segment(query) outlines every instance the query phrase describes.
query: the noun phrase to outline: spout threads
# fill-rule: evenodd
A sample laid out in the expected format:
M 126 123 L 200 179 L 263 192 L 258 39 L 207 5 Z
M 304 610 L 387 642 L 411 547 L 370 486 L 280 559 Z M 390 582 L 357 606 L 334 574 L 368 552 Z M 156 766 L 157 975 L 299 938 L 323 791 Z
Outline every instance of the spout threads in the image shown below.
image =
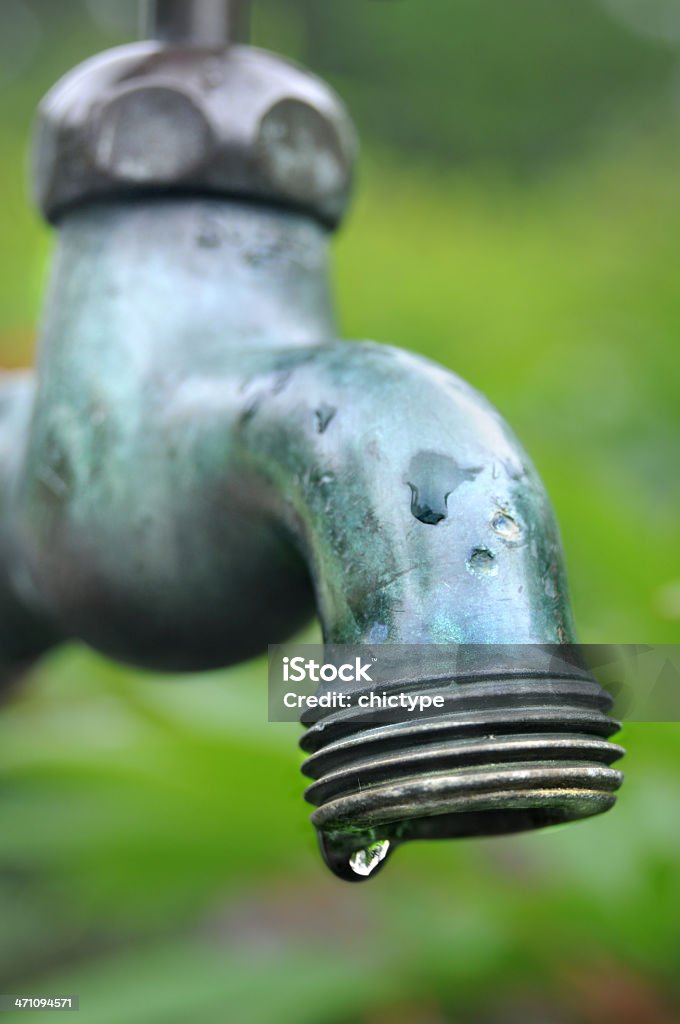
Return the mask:
M 336 842 L 354 832 L 363 841 L 389 840 L 393 843 L 416 838 L 436 838 L 509 833 L 577 819 L 606 811 L 613 803 L 623 775 L 610 766 L 625 753 L 621 747 L 608 741 L 619 725 L 606 715 L 612 701 L 594 680 L 576 674 L 573 678 L 530 678 L 514 675 L 488 679 L 414 680 L 410 689 L 445 696 L 444 706 L 438 714 L 408 719 L 389 712 L 367 725 L 353 709 L 302 719 L 309 727 L 300 744 L 310 755 L 303 765 L 302 772 L 313 780 L 304 796 L 316 807 L 311 820 L 321 834 Z

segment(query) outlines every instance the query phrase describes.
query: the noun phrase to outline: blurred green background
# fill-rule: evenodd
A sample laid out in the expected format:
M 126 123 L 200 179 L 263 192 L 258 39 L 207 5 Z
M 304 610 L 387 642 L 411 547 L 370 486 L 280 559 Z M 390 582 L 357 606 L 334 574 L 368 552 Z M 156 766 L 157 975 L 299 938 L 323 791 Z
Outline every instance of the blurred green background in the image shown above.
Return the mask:
M 120 667 L 74 645 L 47 658 L 23 683 L 0 713 L 0 993 L 79 993 L 87 1024 L 189 1024 L 207 1022 L 319 1024 L 609 1024 L 666 1024 L 680 1020 L 680 725 L 636 724 L 624 729 L 627 781 L 616 809 L 599 819 L 515 838 L 406 846 L 374 884 L 350 887 L 332 878 L 320 863 L 302 794 L 296 726 L 266 723 L 266 669 L 262 662 L 202 677 L 161 679 Z M 495 401 L 526 444 L 544 477 L 561 522 L 581 640 L 602 643 L 677 642 L 680 638 L 679 440 L 680 436 L 680 4 L 668 0 L 259 0 L 254 41 L 297 57 L 333 81 L 353 110 L 365 144 L 357 202 L 336 249 L 339 304 L 346 333 L 416 349 L 456 370 Z M 136 4 L 121 0 L 3 0 L 0 9 L 0 190 L 3 236 L 0 252 L 0 359 L 5 368 L 31 363 L 51 238 L 25 197 L 28 136 L 34 107 L 49 85 L 78 60 L 135 35 Z

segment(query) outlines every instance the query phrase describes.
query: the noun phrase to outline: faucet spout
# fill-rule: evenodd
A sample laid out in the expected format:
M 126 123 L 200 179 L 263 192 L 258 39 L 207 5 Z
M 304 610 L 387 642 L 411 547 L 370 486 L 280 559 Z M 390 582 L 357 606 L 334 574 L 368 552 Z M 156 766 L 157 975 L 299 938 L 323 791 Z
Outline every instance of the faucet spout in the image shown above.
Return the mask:
M 420 358 L 385 346 L 366 343 L 333 343 L 283 354 L 276 368 L 286 374 L 286 386 L 254 406 L 242 429 L 244 459 L 269 486 L 268 506 L 274 508 L 309 566 L 326 644 L 396 645 L 395 678 L 409 691 L 445 693 L 445 710 L 424 720 L 406 716 L 385 723 L 368 721 L 358 708 L 302 716 L 308 728 L 301 746 L 310 755 L 302 770 L 313 780 L 305 795 L 317 808 L 312 816 L 327 864 L 342 878 L 359 882 L 381 868 L 398 843 L 411 839 L 512 832 L 596 814 L 611 806 L 622 775 L 610 766 L 623 752 L 607 738 L 618 728 L 609 718 L 610 698 L 565 652 L 574 639 L 559 537 L 552 510 L 533 466 L 506 424 L 482 396 L 452 374 Z M 447 645 L 481 645 L 485 655 L 471 671 L 447 665 Z M 510 669 L 500 655 L 505 645 L 521 645 Z M 535 662 L 534 649 L 557 650 L 558 658 Z M 418 668 L 413 667 L 407 651 L 416 645 Z
M 287 371 L 286 386 L 255 410 L 244 426 L 244 435 L 268 476 L 279 477 L 290 507 L 298 509 L 300 540 L 312 568 L 325 639 L 332 643 L 572 643 L 573 630 L 556 524 L 542 485 L 525 452 L 489 402 L 462 380 L 425 360 L 387 346 L 364 342 L 328 344 L 283 355 L 278 365 Z

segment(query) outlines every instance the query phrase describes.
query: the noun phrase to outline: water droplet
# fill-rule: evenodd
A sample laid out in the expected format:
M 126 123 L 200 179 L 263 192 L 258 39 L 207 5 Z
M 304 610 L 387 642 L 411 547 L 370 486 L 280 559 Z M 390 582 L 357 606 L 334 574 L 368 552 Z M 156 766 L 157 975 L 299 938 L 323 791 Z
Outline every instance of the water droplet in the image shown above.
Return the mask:
M 446 495 L 443 500 L 443 510 L 435 509 L 431 508 L 430 503 L 419 501 L 419 491 L 413 484 L 409 482 L 409 486 L 411 489 L 411 511 L 413 516 L 420 522 L 427 525 L 436 525 L 446 518 L 445 504 L 446 500 Z
M 491 525 L 495 533 L 508 543 L 518 543 L 522 538 L 522 529 L 520 525 L 513 517 L 510 513 L 505 510 L 499 510 L 495 514 L 492 520 Z
M 481 577 L 491 577 L 496 575 L 498 570 L 494 555 L 488 548 L 475 548 L 471 553 L 469 558 L 466 564 L 469 571 L 474 575 Z
M 323 434 L 333 419 L 336 413 L 336 408 L 326 404 L 322 404 L 315 412 L 317 423 L 317 429 L 319 434 Z
M 369 877 L 387 855 L 390 847 L 390 843 L 387 839 L 373 843 L 368 847 L 355 852 L 350 858 L 349 862 L 352 870 L 355 874 L 364 877 Z
M 416 519 L 427 525 L 436 525 L 446 518 L 448 513 L 447 503 L 450 495 L 463 483 L 474 480 L 483 467 L 461 467 L 449 456 L 434 451 L 421 451 L 412 458 L 404 481 L 411 488 L 411 512 Z
M 356 842 L 362 840 L 354 833 L 327 833 L 319 830 L 318 835 L 320 849 L 325 863 L 338 878 L 353 883 L 361 882 L 370 877 L 374 876 L 381 870 L 394 848 L 394 844 L 387 840 L 371 841 L 370 833 L 366 834 L 363 847 L 356 849 Z

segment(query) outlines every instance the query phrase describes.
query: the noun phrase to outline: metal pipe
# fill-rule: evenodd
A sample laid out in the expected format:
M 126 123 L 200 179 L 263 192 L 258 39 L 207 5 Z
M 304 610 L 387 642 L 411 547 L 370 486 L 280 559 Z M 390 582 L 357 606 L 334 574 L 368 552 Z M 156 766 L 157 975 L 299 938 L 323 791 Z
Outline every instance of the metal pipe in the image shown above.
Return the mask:
M 147 0 L 145 36 L 171 46 L 222 48 L 234 43 L 247 42 L 249 30 L 249 0 Z

